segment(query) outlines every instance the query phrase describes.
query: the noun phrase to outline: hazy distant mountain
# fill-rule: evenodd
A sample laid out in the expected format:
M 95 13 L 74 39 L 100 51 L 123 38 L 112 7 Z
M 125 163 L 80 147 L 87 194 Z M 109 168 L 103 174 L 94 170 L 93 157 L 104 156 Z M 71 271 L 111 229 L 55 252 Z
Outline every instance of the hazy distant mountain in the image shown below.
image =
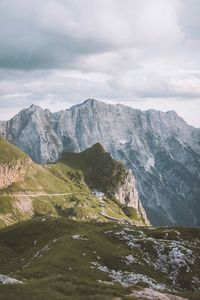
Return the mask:
M 88 100 L 83 103 L 66 110 L 54 113 L 34 105 L 22 111 L 9 121 L 0 123 L 0 134 L 26 152 L 37 162 L 54 162 L 63 151 L 81 151 L 100 141 L 107 151 L 111 152 L 114 158 L 123 161 L 127 167 L 132 169 L 136 178 L 141 200 L 152 223 L 156 225 L 177 225 L 200 226 L 200 130 L 189 125 L 173 111 L 164 113 L 159 111 L 149 110 L 145 112 L 121 105 L 110 105 L 94 100 Z

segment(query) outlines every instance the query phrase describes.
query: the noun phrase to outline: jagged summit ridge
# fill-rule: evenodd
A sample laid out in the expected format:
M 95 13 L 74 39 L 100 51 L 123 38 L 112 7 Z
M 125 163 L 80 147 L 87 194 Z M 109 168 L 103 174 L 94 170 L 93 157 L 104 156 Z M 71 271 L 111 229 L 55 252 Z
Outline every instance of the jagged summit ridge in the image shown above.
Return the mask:
M 186 225 L 193 226 L 200 225 L 200 195 L 199 189 L 200 183 L 200 130 L 189 125 L 173 111 L 165 113 L 152 110 L 142 111 L 121 105 L 111 105 L 90 99 L 67 110 L 54 113 L 50 113 L 45 110 L 37 110 L 30 115 L 25 109 L 9 121 L 0 124 L 0 131 L 2 135 L 26 152 L 36 161 L 41 163 L 56 161 L 63 151 L 80 152 L 98 142 L 116 159 L 122 161 L 128 169 L 132 169 L 135 176 L 140 198 L 152 223 L 159 225 Z

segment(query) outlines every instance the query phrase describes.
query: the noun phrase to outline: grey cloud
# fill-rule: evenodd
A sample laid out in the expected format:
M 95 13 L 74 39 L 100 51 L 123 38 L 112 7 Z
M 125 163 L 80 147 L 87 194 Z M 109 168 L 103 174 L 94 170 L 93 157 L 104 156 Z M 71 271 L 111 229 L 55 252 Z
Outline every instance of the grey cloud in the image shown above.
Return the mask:
M 196 39 L 200 39 L 200 19 L 199 15 L 200 9 L 200 1 L 198 0 L 193 0 L 187 1 L 189 0 L 183 0 L 182 3 L 182 7 L 180 15 L 179 14 L 180 23 L 184 31 L 188 38 L 196 40 Z
M 178 74 L 173 75 L 169 73 L 164 75 L 162 73 L 152 74 L 144 74 L 141 72 L 131 72 L 129 73 L 123 74 L 116 77 L 109 81 L 110 86 L 114 89 L 117 89 L 124 92 L 124 94 L 137 97 L 143 99 L 154 98 L 175 98 L 178 100 L 180 100 L 200 97 L 200 73 Z
M 22 69 L 29 70 L 51 68 L 59 68 L 72 67 L 77 57 L 84 55 L 105 51 L 111 47 L 108 42 L 96 39 L 93 39 L 87 36 L 85 38 L 76 36 L 73 32 L 55 31 L 53 27 L 50 26 L 51 22 L 51 18 L 46 25 L 42 23 L 45 16 L 41 15 L 41 6 L 48 16 L 48 4 L 56 2 L 44 0 L 41 5 L 41 1 L 30 0 L 26 2 L 22 0 L 2 0 L 0 3 L 0 39 L 1 43 L 0 52 L 0 68 L 17 69 Z M 59 14 L 55 16 L 59 19 Z M 66 6 L 66 12 L 68 7 L 70 5 Z M 62 1 L 57 1 L 58 3 Z
M 55 0 L 45 0 L 41 1 L 37 0 L 0 0 L 0 39 L 1 43 L 0 54 L 0 67 L 4 68 L 19 69 L 33 69 L 74 67 L 77 59 L 96 53 L 103 53 L 107 51 L 117 51 L 122 48 L 127 47 L 131 47 L 146 46 L 154 44 L 157 39 L 174 43 L 182 39 L 182 34 L 177 22 L 175 13 L 177 0 L 173 0 L 174 5 L 171 4 L 172 0 L 165 1 L 161 0 L 158 2 L 154 0 L 126 0 L 125 3 L 121 0 L 78 0 L 69 1 Z M 162 10 L 162 6 L 169 12 L 165 15 Z M 152 12 L 154 18 L 150 17 Z M 159 26 L 157 26 L 160 21 L 162 21 Z M 161 18 L 160 13 L 163 14 Z
M 14 28 L 12 35 L 18 37 L 19 33 L 23 35 L 22 41 L 20 38 L 17 41 L 13 39 L 5 43 L 0 34 L 0 40 L 3 41 L 0 50 L 0 68 L 17 69 L 31 70 L 38 69 L 65 68 L 67 67 L 72 68 L 77 58 L 84 55 L 96 53 L 102 50 L 106 50 L 107 45 L 101 45 L 96 42 L 86 41 L 78 41 L 70 37 L 65 37 L 57 35 L 50 33 L 32 32 L 32 29 L 23 31 L 19 28 Z

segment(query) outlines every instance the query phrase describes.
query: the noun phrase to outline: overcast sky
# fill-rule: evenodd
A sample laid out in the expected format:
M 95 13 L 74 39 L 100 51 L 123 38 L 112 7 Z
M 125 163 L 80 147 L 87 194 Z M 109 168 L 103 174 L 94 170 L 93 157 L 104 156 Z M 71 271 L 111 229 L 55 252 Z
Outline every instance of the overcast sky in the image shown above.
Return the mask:
M 146 109 L 153 108 L 165 111 L 174 109 L 190 124 L 200 128 L 200 0 L 194 0 L 0 0 L 0 119 L 8 119 L 20 110 L 34 103 L 54 111 L 67 108 L 88 98 L 94 98 L 110 103 L 121 103 L 137 108 Z

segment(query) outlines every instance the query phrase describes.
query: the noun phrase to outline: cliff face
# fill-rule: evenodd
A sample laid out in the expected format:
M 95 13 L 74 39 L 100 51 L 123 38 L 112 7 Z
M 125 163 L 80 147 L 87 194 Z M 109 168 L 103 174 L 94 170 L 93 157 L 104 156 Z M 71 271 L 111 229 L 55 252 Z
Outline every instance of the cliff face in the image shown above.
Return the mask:
M 20 159 L 9 162 L 8 163 L 0 164 L 0 189 L 5 188 L 9 186 L 14 183 L 22 182 L 27 173 L 27 171 L 31 163 L 31 160 L 27 158 L 25 159 Z
M 116 193 L 115 196 L 117 200 L 119 200 L 120 203 L 128 207 L 133 208 L 134 208 L 144 221 L 145 224 L 150 225 L 150 223 L 148 219 L 145 211 L 139 198 L 138 192 L 136 186 L 136 182 L 131 170 L 128 170 L 124 184 L 120 186 L 120 187 Z

